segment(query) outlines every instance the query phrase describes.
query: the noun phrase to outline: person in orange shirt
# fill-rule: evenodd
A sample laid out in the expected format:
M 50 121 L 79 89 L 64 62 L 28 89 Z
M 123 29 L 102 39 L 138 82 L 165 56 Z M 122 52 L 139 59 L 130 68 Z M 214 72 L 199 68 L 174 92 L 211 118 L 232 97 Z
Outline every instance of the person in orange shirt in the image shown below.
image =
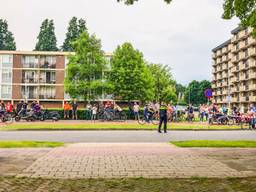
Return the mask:
M 66 101 L 65 100 L 64 107 L 64 119 L 69 119 L 69 113 L 71 109 L 71 105 Z

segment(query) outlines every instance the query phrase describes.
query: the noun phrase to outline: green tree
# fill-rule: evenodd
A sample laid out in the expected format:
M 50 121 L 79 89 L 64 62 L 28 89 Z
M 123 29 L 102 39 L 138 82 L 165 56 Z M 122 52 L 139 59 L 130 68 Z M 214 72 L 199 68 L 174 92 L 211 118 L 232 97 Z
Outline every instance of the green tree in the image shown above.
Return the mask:
M 57 39 L 55 33 L 55 29 L 53 20 L 45 19 L 42 24 L 40 28 L 40 30 L 39 34 L 37 38 L 37 42 L 35 47 L 35 51 L 58 51 L 57 44 Z
M 8 24 L 6 20 L 4 20 L 0 19 L 0 50 L 16 50 L 16 45 L 13 35 L 8 29 Z
M 81 35 L 81 33 L 87 30 L 86 25 L 86 24 L 85 20 L 81 19 L 78 21 L 76 17 L 73 17 L 70 21 L 69 23 L 68 30 L 66 34 L 66 37 L 63 44 L 61 48 L 61 50 L 66 51 L 73 52 L 74 50 L 72 43 Z
M 103 80 L 102 76 L 103 72 L 106 68 L 106 62 L 105 58 L 104 53 L 101 48 L 101 40 L 97 39 L 95 35 L 91 35 L 86 31 L 84 31 L 77 40 L 73 43 L 75 54 L 70 56 L 68 66 L 66 71 L 65 86 L 65 91 L 73 98 L 81 98 L 86 101 L 95 99 L 99 96 L 104 92 L 108 91 L 109 88 L 111 88 L 107 82 Z
M 153 100 L 154 92 L 153 88 L 154 84 L 153 78 L 151 73 L 146 66 L 142 54 L 139 50 L 135 50 L 132 45 L 133 44 L 128 43 L 124 43 L 123 45 L 117 47 L 115 51 L 111 62 L 111 66 L 112 70 L 109 79 L 114 88 L 114 96 L 120 99 L 129 101 L 134 100 L 139 100 L 144 101 Z
M 240 19 L 242 27 L 251 27 L 255 30 L 253 30 L 253 35 L 256 39 L 256 0 L 225 0 L 223 7 L 224 9 L 223 18 L 226 19 L 230 19 L 234 17 L 238 17 Z
M 177 99 L 178 97 L 179 102 L 184 103 L 184 97 L 186 90 L 186 86 L 183 86 L 183 85 L 176 82 L 175 83 L 176 93 Z
M 205 80 L 200 82 L 193 80 L 188 86 L 185 93 L 185 99 L 187 103 L 190 103 L 194 105 L 198 105 L 200 104 L 207 103 L 207 100 L 205 96 L 204 95 L 204 91 L 209 88 L 211 88 L 211 84 L 210 82 Z
M 224 0 L 223 9 L 224 10 L 223 17 L 225 19 L 230 19 L 234 17 L 235 17 L 239 18 L 243 27 L 251 27 L 255 30 L 253 30 L 253 35 L 256 39 L 256 0 Z M 140 0 L 117 0 L 117 2 L 123 2 L 127 5 L 131 5 Z M 163 0 L 168 4 L 172 2 L 172 0 Z
M 175 82 L 173 79 L 170 68 L 166 65 L 156 64 L 151 64 L 147 65 L 149 69 L 152 74 L 154 81 L 154 96 L 155 100 L 161 103 L 162 102 L 169 102 L 171 101 L 176 102 L 177 100 L 176 92 L 175 87 Z

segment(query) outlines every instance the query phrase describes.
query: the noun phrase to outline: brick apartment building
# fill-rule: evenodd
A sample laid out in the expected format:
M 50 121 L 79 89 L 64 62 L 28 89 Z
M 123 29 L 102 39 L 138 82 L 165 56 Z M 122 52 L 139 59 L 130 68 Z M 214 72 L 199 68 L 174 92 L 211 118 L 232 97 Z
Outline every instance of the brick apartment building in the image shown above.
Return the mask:
M 73 54 L 66 52 L 48 52 L 26 51 L 0 51 L 0 99 L 6 101 L 10 101 L 15 104 L 22 99 L 31 102 L 35 100 L 39 101 L 44 107 L 51 108 L 57 108 L 62 107 L 64 100 L 70 100 L 69 96 L 64 92 L 64 87 L 65 69 L 67 65 L 68 61 L 68 55 Z M 111 54 L 106 54 L 106 58 L 110 61 Z
M 244 29 L 239 27 L 232 31 L 232 37 L 227 41 L 212 50 L 213 52 L 213 72 L 212 70 L 213 76 L 212 87 L 214 91 L 213 96 L 213 101 L 220 105 L 226 104 L 227 105 L 240 107 L 241 111 L 247 112 L 250 103 L 256 102 L 256 41 L 251 34 L 253 29 L 249 28 Z

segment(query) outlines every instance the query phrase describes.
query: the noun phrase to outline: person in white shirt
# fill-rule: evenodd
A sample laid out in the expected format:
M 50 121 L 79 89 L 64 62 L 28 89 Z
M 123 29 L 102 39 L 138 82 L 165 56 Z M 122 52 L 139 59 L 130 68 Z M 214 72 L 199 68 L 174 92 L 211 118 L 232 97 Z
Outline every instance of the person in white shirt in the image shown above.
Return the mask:
M 93 105 L 92 110 L 92 116 L 91 120 L 95 121 L 97 117 L 97 112 L 98 110 L 96 106 L 97 105 Z
M 134 117 L 135 115 L 135 120 L 138 120 L 139 116 L 139 114 L 140 106 L 135 102 L 133 107 Z

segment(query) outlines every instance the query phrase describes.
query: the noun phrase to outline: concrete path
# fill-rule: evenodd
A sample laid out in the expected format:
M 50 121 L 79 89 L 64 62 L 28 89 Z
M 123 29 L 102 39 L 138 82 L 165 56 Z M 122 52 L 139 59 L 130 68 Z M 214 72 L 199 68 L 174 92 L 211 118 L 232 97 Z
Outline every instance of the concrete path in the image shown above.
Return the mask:
M 242 131 L 169 131 L 168 134 L 160 134 L 155 131 L 0 131 L 0 140 L 26 140 L 49 141 L 55 141 L 73 143 L 104 143 L 115 142 L 119 143 L 140 142 L 144 143 L 147 142 L 165 142 L 179 140 L 256 140 L 256 131 L 246 131 L 240 130 Z
M 30 177 L 59 178 L 123 178 L 127 177 L 162 178 L 172 178 L 207 177 L 216 177 L 220 178 L 225 177 L 242 177 L 255 176 L 256 174 L 255 169 L 256 167 L 254 163 L 254 170 L 250 165 L 250 169 L 233 166 L 230 166 L 228 163 L 216 158 L 210 157 L 208 153 L 197 151 L 199 150 L 177 148 L 165 143 L 84 143 L 80 144 L 74 144 L 64 147 L 54 149 L 44 156 L 35 161 L 34 163 L 17 175 L 21 178 L 25 176 Z M 241 154 L 255 154 L 256 150 L 250 151 L 242 150 Z M 219 150 L 221 154 L 227 157 L 228 151 L 224 154 Z M 232 155 L 228 155 L 229 162 L 232 158 Z M 255 159 L 249 159 L 252 160 L 255 162 Z

